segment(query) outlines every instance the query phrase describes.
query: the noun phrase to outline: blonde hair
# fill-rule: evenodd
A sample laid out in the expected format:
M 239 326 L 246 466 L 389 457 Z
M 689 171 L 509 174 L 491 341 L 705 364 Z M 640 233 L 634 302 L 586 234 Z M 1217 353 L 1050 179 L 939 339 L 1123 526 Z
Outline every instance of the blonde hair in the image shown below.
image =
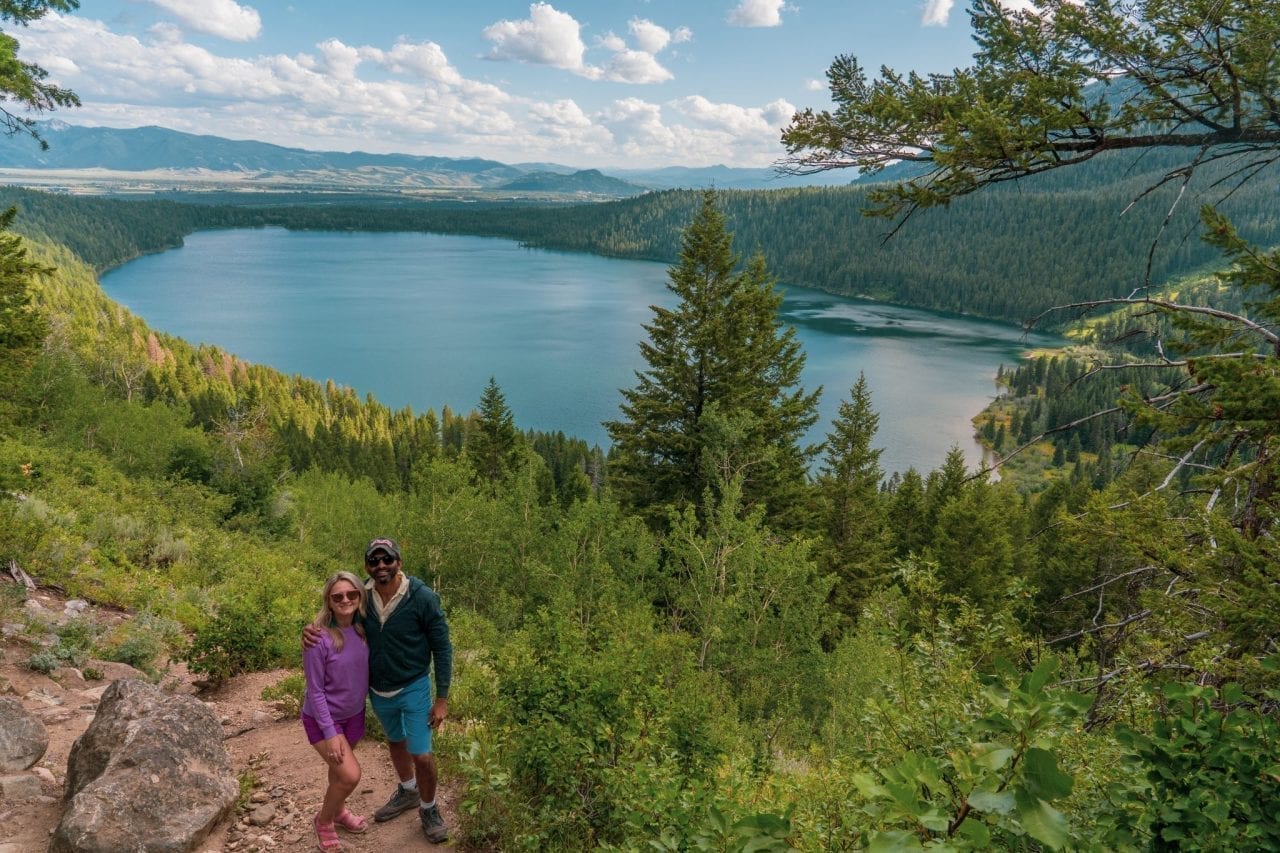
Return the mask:
M 361 622 L 366 613 L 367 596 L 365 587 L 353 573 L 345 571 L 339 571 L 328 578 L 322 590 L 322 607 L 311 623 L 317 627 L 327 630 L 331 637 L 335 651 L 341 651 L 345 643 L 343 633 L 337 626 L 337 620 L 331 608 L 330 594 L 334 586 L 341 581 L 349 582 L 360 594 L 354 625 L 360 637 L 364 639 L 364 631 Z

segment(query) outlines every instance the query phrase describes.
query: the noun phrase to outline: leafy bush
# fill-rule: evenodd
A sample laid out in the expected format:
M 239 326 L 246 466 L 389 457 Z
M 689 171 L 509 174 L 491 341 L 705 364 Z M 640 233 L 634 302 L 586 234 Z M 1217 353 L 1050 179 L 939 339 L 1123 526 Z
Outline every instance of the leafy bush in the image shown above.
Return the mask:
M 464 751 L 461 770 L 469 783 L 463 803 L 464 831 L 477 841 L 503 849 L 582 849 L 651 838 L 663 829 L 701 822 L 706 803 L 688 790 L 701 788 L 722 755 L 724 731 L 732 725 L 733 711 L 715 705 L 718 691 L 710 679 L 696 670 L 692 642 L 655 632 L 647 614 L 638 611 L 587 627 L 543 610 L 525 632 L 508 643 L 494 662 L 498 688 L 491 729 L 480 730 L 477 745 Z
M 193 639 L 182 655 L 192 672 L 202 674 L 215 684 L 240 674 L 269 668 L 279 662 L 283 656 L 280 646 L 279 631 L 269 608 L 260 606 L 253 600 L 233 599 L 224 603 L 210 622 L 196 630 Z
M 62 665 L 62 662 L 54 652 L 50 650 L 42 650 L 31 655 L 26 663 L 27 668 L 33 671 L 45 674 L 49 674 Z
M 153 677 L 157 675 L 157 663 L 160 657 L 168 652 L 181 638 L 181 628 L 175 621 L 149 613 L 142 613 L 133 619 L 122 623 L 107 641 L 102 653 L 105 659 L 127 664 Z
M 1137 771 L 1136 783 L 1113 790 L 1115 806 L 1103 816 L 1113 846 L 1232 851 L 1280 849 L 1280 722 L 1246 697 L 1239 685 L 1229 684 L 1221 688 L 1174 683 L 1163 688 L 1168 710 L 1155 721 L 1150 734 L 1122 725 L 1116 736 L 1130 751 L 1130 759 Z M 1270 701 L 1280 699 L 1279 691 L 1268 691 Z
M 263 700 L 275 702 L 278 709 L 289 718 L 298 718 L 301 712 L 306 686 L 304 673 L 292 673 L 274 684 L 264 687 L 260 695 Z

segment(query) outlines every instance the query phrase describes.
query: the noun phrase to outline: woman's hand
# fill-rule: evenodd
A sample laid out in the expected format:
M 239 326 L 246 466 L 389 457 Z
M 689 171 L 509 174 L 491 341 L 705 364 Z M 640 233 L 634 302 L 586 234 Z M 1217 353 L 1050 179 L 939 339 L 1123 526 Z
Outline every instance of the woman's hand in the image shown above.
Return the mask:
M 350 752 L 349 746 L 345 737 L 342 733 L 338 733 L 333 737 L 326 740 L 325 743 L 326 748 L 323 752 L 326 761 L 333 766 L 340 766 Z

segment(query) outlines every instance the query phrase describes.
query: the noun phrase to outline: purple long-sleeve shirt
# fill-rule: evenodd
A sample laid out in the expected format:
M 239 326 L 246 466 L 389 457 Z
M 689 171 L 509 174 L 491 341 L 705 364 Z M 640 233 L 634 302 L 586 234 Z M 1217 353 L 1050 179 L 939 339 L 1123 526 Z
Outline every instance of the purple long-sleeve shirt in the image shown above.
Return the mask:
M 306 680 L 306 689 L 302 711 L 315 720 L 326 739 L 333 737 L 339 732 L 335 722 L 348 719 L 363 711 L 368 690 L 368 646 L 352 625 L 343 629 L 344 643 L 341 652 L 335 651 L 332 636 L 326 631 L 322 633 L 318 642 L 303 652 L 303 668 Z

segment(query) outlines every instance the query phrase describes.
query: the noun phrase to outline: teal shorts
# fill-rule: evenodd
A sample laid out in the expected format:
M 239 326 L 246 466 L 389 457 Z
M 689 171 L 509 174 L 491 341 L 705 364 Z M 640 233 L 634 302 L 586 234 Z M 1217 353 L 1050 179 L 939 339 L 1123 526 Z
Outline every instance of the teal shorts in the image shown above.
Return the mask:
M 428 674 L 411 683 L 393 697 L 383 697 L 371 691 L 369 695 L 371 705 L 390 743 L 406 741 L 410 755 L 424 755 L 432 752 L 432 733 L 429 723 L 430 711 L 433 703 L 431 680 Z

